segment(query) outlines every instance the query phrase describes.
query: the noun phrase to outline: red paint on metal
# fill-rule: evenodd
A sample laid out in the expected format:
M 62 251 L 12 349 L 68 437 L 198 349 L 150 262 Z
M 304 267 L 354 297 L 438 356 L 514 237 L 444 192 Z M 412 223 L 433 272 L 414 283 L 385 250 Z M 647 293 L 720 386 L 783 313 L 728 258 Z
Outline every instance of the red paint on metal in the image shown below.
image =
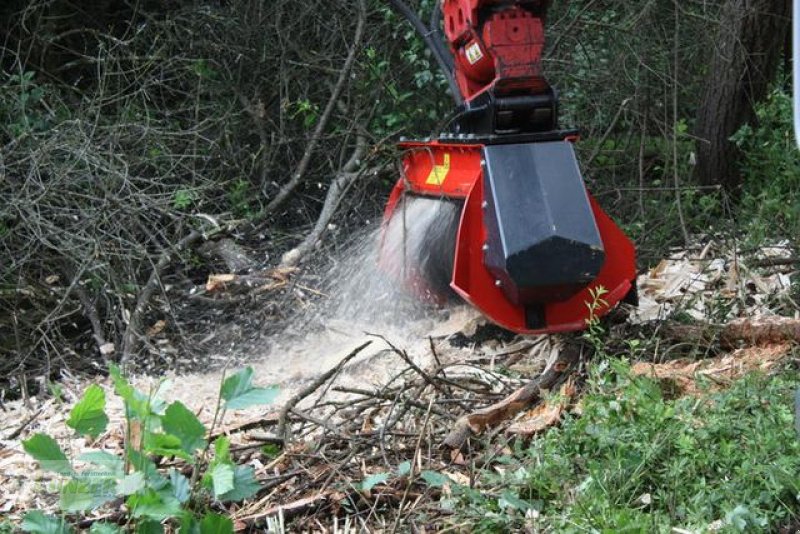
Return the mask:
M 542 55 L 545 43 L 544 21 L 550 2 L 546 0 L 530 0 L 513 5 L 496 0 L 443 0 L 443 10 L 445 34 L 455 58 L 455 78 L 464 99 L 468 102 L 492 87 L 497 95 L 515 93 L 529 94 L 545 92 L 550 88 L 542 72 Z
M 388 223 L 404 193 L 426 196 L 465 199 L 457 239 L 454 271 L 451 286 L 463 299 L 480 310 L 489 320 L 506 329 L 520 333 L 539 334 L 585 330 L 590 314 L 587 306 L 592 300 L 591 291 L 599 287 L 608 291 L 602 297 L 606 304 L 594 311 L 598 317 L 605 315 L 629 293 L 636 277 L 634 246 L 590 194 L 590 201 L 606 254 L 606 260 L 596 279 L 584 289 L 566 301 L 544 303 L 546 327 L 534 330 L 527 327 L 524 307 L 513 304 L 495 283 L 495 279 L 484 265 L 482 248 L 487 239 L 482 207 L 484 196 L 481 166 L 481 145 L 451 145 L 434 142 L 430 143 L 405 143 L 406 152 L 403 165 L 406 176 L 398 181 L 389 199 L 384 215 L 384 224 Z M 445 154 L 450 154 L 450 169 L 443 182 L 435 187 L 426 183 L 435 164 L 443 166 Z M 431 293 L 417 274 L 412 274 L 409 280 L 403 280 L 415 293 L 429 297 Z
M 427 196 L 457 198 L 465 198 L 474 184 L 481 175 L 481 145 L 451 144 L 445 144 L 438 142 L 429 143 L 405 143 L 400 146 L 405 149 L 403 161 L 404 183 L 403 187 L 414 193 Z M 443 178 L 441 183 L 428 183 L 435 165 L 440 167 Z M 449 167 L 445 169 L 446 158 L 449 162 Z
M 585 330 L 590 315 L 587 303 L 593 302 L 591 291 L 602 287 L 608 292 L 601 297 L 606 302 L 594 311 L 598 317 L 605 315 L 628 294 L 636 277 L 635 262 L 635 251 L 632 243 L 608 216 L 591 195 L 590 200 L 606 253 L 606 261 L 596 279 L 584 289 L 566 301 L 544 303 L 546 328 L 532 329 L 527 327 L 524 307 L 513 304 L 496 284 L 494 278 L 484 265 L 482 247 L 488 236 L 483 220 L 483 180 L 478 180 L 466 201 L 457 238 L 456 255 L 452 287 L 463 299 L 483 312 L 488 319 L 502 327 L 519 333 L 540 334 Z

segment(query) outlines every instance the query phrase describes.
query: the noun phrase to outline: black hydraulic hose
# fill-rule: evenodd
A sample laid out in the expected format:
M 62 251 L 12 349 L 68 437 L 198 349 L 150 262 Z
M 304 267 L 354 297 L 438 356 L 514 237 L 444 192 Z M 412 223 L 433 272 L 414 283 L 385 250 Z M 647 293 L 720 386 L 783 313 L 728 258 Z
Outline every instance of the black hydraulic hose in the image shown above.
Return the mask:
M 439 0 L 435 0 L 429 24 L 429 31 L 431 32 L 435 45 L 441 56 L 447 64 L 450 72 L 453 72 L 454 66 L 454 62 L 452 54 L 449 49 L 445 46 L 443 41 L 444 39 L 443 33 L 440 28 L 440 22 L 442 18 L 441 1 Z
M 431 30 L 427 28 L 414 11 L 413 12 L 403 0 L 388 0 L 389 4 L 412 25 L 415 30 L 425 43 L 430 50 L 443 74 L 444 74 L 454 100 L 457 105 L 461 105 L 463 100 L 453 75 L 452 68 L 448 63 L 446 56 L 442 56 L 441 42 L 437 47 L 437 43 Z

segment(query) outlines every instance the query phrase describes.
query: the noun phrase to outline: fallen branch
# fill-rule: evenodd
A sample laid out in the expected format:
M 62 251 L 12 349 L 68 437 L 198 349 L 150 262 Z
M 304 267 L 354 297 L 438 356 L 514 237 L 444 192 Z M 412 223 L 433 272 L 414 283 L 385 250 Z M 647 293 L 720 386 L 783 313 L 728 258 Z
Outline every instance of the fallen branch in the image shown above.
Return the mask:
M 459 419 L 445 439 L 442 446 L 452 449 L 462 449 L 470 437 L 513 417 L 533 403 L 542 399 L 544 390 L 550 390 L 568 373 L 579 360 L 581 352 L 581 345 L 567 345 L 559 354 L 555 361 L 537 378 L 501 401 L 485 408 L 473 412 Z
M 712 345 L 717 343 L 724 349 L 738 348 L 744 346 L 754 346 L 784 343 L 795 343 L 800 342 L 800 319 L 776 316 L 770 316 L 751 319 L 737 319 L 722 326 L 669 324 L 664 325 L 661 332 L 665 337 L 686 343 L 693 343 L 701 345 Z
M 29 417 L 22 422 L 15 430 L 3 439 L 8 441 L 17 439 L 27 427 L 37 419 L 42 412 L 43 412 L 44 408 L 40 408 L 34 413 Z
M 271 270 L 242 275 L 226 273 L 227 274 L 215 274 L 209 275 L 205 289 L 207 293 L 214 293 L 222 291 L 232 292 L 261 293 L 284 287 L 288 282 L 292 274 L 297 270 L 293 268 L 277 268 Z
M 299 392 L 292 397 L 284 404 L 279 413 L 278 424 L 276 435 L 283 438 L 286 442 L 290 441 L 286 425 L 286 420 L 289 413 L 302 400 L 310 395 L 341 370 L 344 366 L 364 349 L 372 343 L 372 341 L 367 341 L 356 348 L 346 356 L 335 366 L 321 375 L 315 380 Z
M 253 270 L 257 263 L 249 256 L 245 249 L 227 237 L 222 239 L 207 242 L 198 248 L 198 252 L 206 258 L 219 258 L 224 262 L 229 272 L 234 273 L 238 273 Z
M 279 414 L 274 412 L 258 418 L 234 425 L 222 428 L 208 436 L 209 442 L 219 437 L 239 433 L 258 428 L 262 428 L 270 426 L 277 425 L 279 421 Z
M 276 515 L 281 515 L 284 519 L 288 519 L 300 514 L 319 507 L 330 498 L 333 492 L 326 492 L 297 500 L 284 505 L 273 506 L 260 513 L 242 518 L 236 520 L 235 529 L 237 532 L 245 530 L 259 522 Z

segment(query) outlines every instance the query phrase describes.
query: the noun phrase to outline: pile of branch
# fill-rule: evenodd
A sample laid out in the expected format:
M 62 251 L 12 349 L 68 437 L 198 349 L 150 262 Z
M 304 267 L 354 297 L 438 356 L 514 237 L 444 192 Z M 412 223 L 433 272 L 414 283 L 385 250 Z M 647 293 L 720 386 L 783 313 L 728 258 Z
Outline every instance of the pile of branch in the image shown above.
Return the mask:
M 579 340 L 572 340 L 548 363 L 542 373 L 528 380 L 511 379 L 479 365 L 440 362 L 432 342 L 431 347 L 436 363 L 430 370 L 419 367 L 404 351 L 389 344 L 392 352 L 406 364 L 395 376 L 378 388 L 335 386 L 337 375 L 367 344 L 358 347 L 336 367 L 312 382 L 277 413 L 224 430 L 244 440 L 239 449 L 245 460 L 263 458 L 257 448 L 264 444 L 279 444 L 283 451 L 261 469 L 266 489 L 259 499 L 233 513 L 240 529 L 263 526 L 277 517 L 294 520 L 296 529 L 318 530 L 332 526 L 334 518 L 348 518 L 372 525 L 378 517 L 384 524 L 413 525 L 416 518 L 448 520 L 448 513 L 439 508 L 438 501 L 452 483 L 472 487 L 480 478 L 479 468 L 485 468 L 510 439 L 526 439 L 557 423 L 578 395 L 581 363 L 591 357 L 591 350 Z M 681 332 L 697 340 L 703 339 L 725 348 L 800 341 L 800 320 L 773 317 L 756 321 L 739 320 L 715 329 L 665 324 L 668 336 Z M 698 337 L 700 332 L 716 332 L 710 338 Z M 726 358 L 738 358 L 736 351 Z
M 259 499 L 233 513 L 239 529 L 263 526 L 274 517 L 296 520 L 292 528 L 311 531 L 331 526 L 334 517 L 354 517 L 366 524 L 380 515 L 381 520 L 411 525 L 416 515 L 425 511 L 429 517 L 447 515 L 434 504 L 450 482 L 466 484 L 475 477 L 475 452 L 489 450 L 478 443 L 504 429 L 509 420 L 569 376 L 580 356 L 580 347 L 571 348 L 549 363 L 542 377 L 529 383 L 465 363 L 441 363 L 431 342 L 431 349 L 438 363 L 430 370 L 421 369 L 404 351 L 388 344 L 404 366 L 380 388 L 335 386 L 337 374 L 370 343 L 365 343 L 348 355 L 339 365 L 317 378 L 285 405 L 279 412 L 223 430 L 226 434 L 237 436 L 243 461 L 264 459 L 260 448 L 265 444 L 279 444 L 283 451 L 261 469 L 265 490 Z

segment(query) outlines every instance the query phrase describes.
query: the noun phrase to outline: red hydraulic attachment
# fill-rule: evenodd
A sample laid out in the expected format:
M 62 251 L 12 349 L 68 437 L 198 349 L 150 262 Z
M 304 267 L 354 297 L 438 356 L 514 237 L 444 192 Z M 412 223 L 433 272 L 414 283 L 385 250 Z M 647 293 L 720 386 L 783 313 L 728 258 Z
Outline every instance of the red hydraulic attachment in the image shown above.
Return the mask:
M 549 0 L 534 0 L 511 2 L 499 0 L 443 0 L 444 31 L 455 59 L 455 77 L 463 97 L 468 102 L 486 90 L 494 89 L 497 95 L 514 93 L 531 94 L 547 92 L 550 88 L 542 73 L 541 61 L 545 42 L 544 22 Z
M 628 296 L 635 298 L 635 251 L 632 243 L 587 192 L 572 145 L 578 132 L 558 130 L 558 96 L 543 75 L 542 58 L 545 42 L 544 24 L 550 0 L 440 0 L 442 23 L 452 62 L 443 61 L 439 43 L 428 44 L 442 63 L 451 65 L 443 70 L 460 94 L 458 111 L 447 132 L 437 139 L 403 143 L 403 177 L 397 182 L 384 212 L 384 229 L 390 228 L 392 217 L 402 210 L 404 194 L 462 204 L 455 242 L 444 244 L 437 250 L 453 261 L 449 287 L 495 323 L 514 332 L 539 334 L 582 330 L 592 316 L 602 316 Z M 402 271 L 408 285 L 430 292 L 433 285 L 426 284 L 424 268 L 411 267 Z M 420 21 L 414 21 L 423 38 L 429 38 L 431 32 L 420 31 Z M 381 262 L 393 261 L 389 254 L 382 254 Z M 594 297 L 604 288 L 600 301 Z
M 591 206 L 606 253 L 606 259 L 596 278 L 582 290 L 565 300 L 543 303 L 543 323 L 532 327 L 526 316 L 526 306 L 510 302 L 495 278 L 484 263 L 483 245 L 487 240 L 487 231 L 482 208 L 485 198 L 481 153 L 483 146 L 478 144 L 452 144 L 436 142 L 409 142 L 402 145 L 406 150 L 403 165 L 406 178 L 398 181 L 386 206 L 385 221 L 389 222 L 403 194 L 436 198 L 462 199 L 464 203 L 456 241 L 455 262 L 451 286 L 463 299 L 480 310 L 495 324 L 512 331 L 529 334 L 555 333 L 582 330 L 586 327 L 590 314 L 587 304 L 594 301 L 592 291 L 601 287 L 607 290 L 598 308 L 593 311 L 597 317 L 602 316 L 631 293 L 636 275 L 634 246 L 591 196 Z

